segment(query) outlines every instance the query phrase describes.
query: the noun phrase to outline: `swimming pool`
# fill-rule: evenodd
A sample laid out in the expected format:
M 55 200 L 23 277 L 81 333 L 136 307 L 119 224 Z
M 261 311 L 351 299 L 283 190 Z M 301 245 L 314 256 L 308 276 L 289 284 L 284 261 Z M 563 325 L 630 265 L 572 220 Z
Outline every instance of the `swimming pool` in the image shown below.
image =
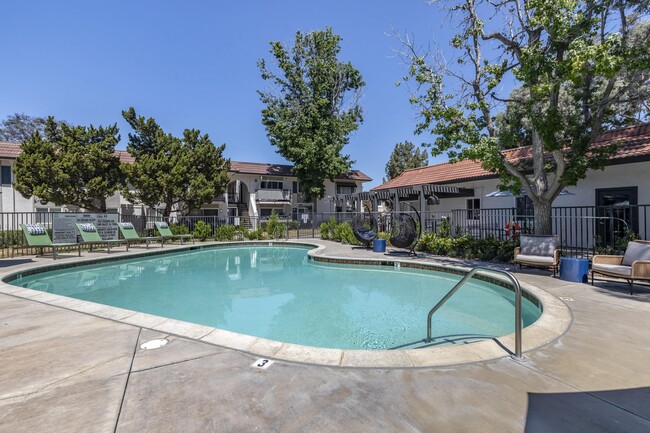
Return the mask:
M 57 270 L 25 276 L 11 283 L 24 287 L 199 324 L 278 341 L 317 347 L 347 349 L 410 349 L 424 346 L 427 313 L 459 279 L 460 275 L 414 269 L 318 263 L 308 259 L 308 247 L 257 246 L 208 248 Z M 514 294 L 510 290 L 484 281 L 471 280 L 433 318 L 434 345 L 458 344 L 509 334 L 514 331 Z M 523 325 L 528 326 L 541 315 L 540 309 L 527 299 L 523 299 Z

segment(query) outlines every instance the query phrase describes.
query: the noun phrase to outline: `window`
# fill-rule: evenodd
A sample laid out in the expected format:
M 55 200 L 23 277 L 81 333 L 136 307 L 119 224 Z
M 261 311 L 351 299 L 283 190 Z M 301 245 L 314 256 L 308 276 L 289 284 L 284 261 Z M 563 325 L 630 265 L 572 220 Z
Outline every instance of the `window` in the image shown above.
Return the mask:
M 296 207 L 292 208 L 292 220 L 297 220 L 307 213 L 308 216 L 311 212 L 311 210 L 312 209 L 300 207 L 302 208 L 294 208 Z
M 274 213 L 278 215 L 279 217 L 283 217 L 284 215 L 283 209 L 279 208 L 261 208 L 260 211 L 260 216 L 263 217 L 269 217 Z
M 295 181 L 293 181 L 292 184 L 292 191 L 295 195 L 295 193 L 300 193 L 300 187 L 299 182 Z
M 2 185 L 11 185 L 12 183 L 12 177 L 11 166 L 4 166 L 4 164 L 1 168 L 1 181 Z
M 479 198 L 474 198 L 472 199 L 467 199 L 467 219 L 470 220 L 476 220 L 480 219 L 480 211 L 481 207 Z
M 532 217 L 534 214 L 534 206 L 532 201 L 529 197 L 524 195 L 525 196 L 516 197 L 515 201 L 516 213 L 518 217 Z
M 356 185 L 337 184 L 336 187 L 336 194 L 351 194 L 355 192 L 356 186 Z
M 277 178 L 279 179 L 271 179 L 261 180 L 260 187 L 260 189 L 268 189 L 281 190 L 284 188 L 282 178 Z

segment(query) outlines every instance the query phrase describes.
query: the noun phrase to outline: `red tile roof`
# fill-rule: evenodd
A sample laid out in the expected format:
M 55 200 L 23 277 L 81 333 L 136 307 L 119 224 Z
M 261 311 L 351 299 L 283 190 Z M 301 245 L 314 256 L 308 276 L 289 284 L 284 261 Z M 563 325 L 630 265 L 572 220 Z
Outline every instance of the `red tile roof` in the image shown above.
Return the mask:
M 231 161 L 231 171 L 239 173 L 260 175 L 295 176 L 292 172 L 292 166 L 288 165 L 245 162 Z M 14 159 L 21 153 L 20 144 L 8 142 L 0 142 L 0 158 Z M 338 178 L 339 179 L 362 181 L 371 181 L 372 179 L 362 172 L 358 170 L 353 170 L 348 173 Z M 124 150 L 116 150 L 115 153 L 119 158 L 121 162 L 128 163 L 134 162 L 134 157 Z
M 113 153 L 115 153 L 115 155 L 119 157 L 120 162 L 127 163 L 133 163 L 136 159 L 130 154 L 126 151 L 122 150 L 117 150 Z
M 433 183 L 438 184 L 453 183 L 483 178 L 496 177 L 496 174 L 487 171 L 482 168 L 480 162 L 472 160 L 465 160 L 455 163 L 443 163 L 415 169 L 407 170 L 399 176 L 371 190 L 377 190 Z M 620 146 L 617 154 L 610 160 L 621 160 L 644 156 L 650 156 L 650 124 L 644 124 L 605 132 L 596 138 L 593 143 L 594 146 L 604 146 L 620 141 Z M 516 163 L 531 157 L 531 146 L 517 148 L 502 151 L 509 161 Z
M 15 159 L 21 152 L 20 148 L 20 144 L 16 143 L 0 141 L 0 158 Z

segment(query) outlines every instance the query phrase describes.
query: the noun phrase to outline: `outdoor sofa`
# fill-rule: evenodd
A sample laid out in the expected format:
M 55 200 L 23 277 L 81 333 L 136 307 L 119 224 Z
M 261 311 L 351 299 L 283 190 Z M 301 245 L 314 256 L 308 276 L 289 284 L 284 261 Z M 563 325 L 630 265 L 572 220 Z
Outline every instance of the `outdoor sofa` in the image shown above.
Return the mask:
M 520 235 L 520 246 L 515 248 L 514 255 L 514 263 L 518 263 L 521 268 L 521 265 L 551 268 L 553 269 L 553 275 L 556 275 L 560 260 L 560 256 L 559 241 L 557 235 Z
M 650 241 L 644 241 L 637 240 L 628 243 L 626 250 L 624 255 L 595 255 L 592 260 L 591 279 L 592 286 L 594 283 L 594 275 L 597 274 L 607 277 L 623 279 L 628 282 L 630 289 L 630 294 L 633 294 L 633 284 L 635 280 L 640 281 L 650 281 Z

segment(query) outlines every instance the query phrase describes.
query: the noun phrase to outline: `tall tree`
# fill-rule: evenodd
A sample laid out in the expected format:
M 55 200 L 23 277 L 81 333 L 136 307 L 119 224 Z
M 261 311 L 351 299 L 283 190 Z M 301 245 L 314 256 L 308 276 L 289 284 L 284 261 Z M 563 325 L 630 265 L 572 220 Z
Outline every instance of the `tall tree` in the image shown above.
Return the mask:
M 21 113 L 15 113 L 0 122 L 0 141 L 5 141 L 17 143 L 21 143 L 31 137 L 33 133 L 38 132 L 42 134 L 44 131 L 46 119 L 39 117 L 34 117 Z
M 349 142 L 349 136 L 363 120 L 361 107 L 358 102 L 361 90 L 365 85 L 360 72 L 349 63 L 342 62 L 338 59 L 341 37 L 333 33 L 331 28 L 304 34 L 297 31 L 293 47 L 286 48 L 279 42 L 271 42 L 271 52 L 278 64 L 278 73 L 269 70 L 264 59 L 257 62 L 263 79 L 271 82 L 277 91 L 258 92 L 265 107 L 262 111 L 262 120 L 271 144 L 277 147 L 277 152 L 294 165 L 293 170 L 301 183 L 301 189 L 314 200 L 325 196 L 325 179 L 332 181 L 349 170 L 352 164 L 349 155 L 342 154 L 343 147 Z
M 634 88 L 648 81 L 650 65 L 650 34 L 642 18 L 648 14 L 648 1 L 534 0 L 458 0 L 447 4 L 460 29 L 450 42 L 460 55 L 448 64 L 442 58 L 419 53 L 409 39 L 402 38 L 405 58 L 410 62 L 410 76 L 418 85 L 410 100 L 419 108 L 422 118 L 415 130 L 419 133 L 428 131 L 438 136 L 432 144 L 432 154 L 447 152 L 451 160 L 472 159 L 481 161 L 484 168 L 499 173 L 502 187 L 516 190 L 522 185 L 534 204 L 535 233 L 552 232 L 551 205 L 562 189 L 585 177 L 588 169 L 602 169 L 616 149 L 612 146 L 596 148 L 589 145 L 596 136 L 625 116 L 614 112 L 621 106 L 642 106 L 642 92 L 635 92 Z M 530 141 L 529 155 L 518 162 L 506 160 L 501 149 L 518 144 L 522 139 Z M 513 83 L 524 90 L 522 96 L 503 94 Z M 528 122 L 524 130 L 513 125 L 513 120 L 524 118 Z M 496 114 L 506 112 L 498 126 Z M 633 29 L 640 31 L 633 37 Z
M 417 148 L 409 141 L 405 141 L 402 143 L 397 143 L 385 167 L 386 174 L 388 180 L 395 178 L 407 170 L 422 167 L 428 165 L 428 154 L 426 149 Z
M 133 107 L 121 113 L 135 132 L 129 135 L 128 151 L 136 160 L 132 163 L 123 164 L 123 169 L 129 186 L 125 188 L 124 194 L 131 202 L 140 202 L 151 207 L 164 206 L 163 215 L 168 217 L 174 209 L 182 212 L 193 209 L 198 209 L 202 205 L 212 202 L 215 197 L 224 192 L 229 181 L 228 172 L 231 162 L 222 156 L 226 144 L 216 147 L 206 134 L 202 135 L 199 130 L 186 129 L 181 139 L 163 131 L 153 118 L 138 117 Z
M 37 196 L 43 203 L 52 202 L 58 205 L 74 205 L 91 211 L 106 212 L 106 198 L 110 196 L 119 188 L 122 177 L 119 159 L 115 155 L 115 146 L 120 140 L 118 125 L 103 127 L 71 126 L 49 117 L 45 122 L 43 134 L 37 131 L 22 142 L 21 153 L 17 158 L 15 169 L 16 182 L 14 188 L 25 197 Z

